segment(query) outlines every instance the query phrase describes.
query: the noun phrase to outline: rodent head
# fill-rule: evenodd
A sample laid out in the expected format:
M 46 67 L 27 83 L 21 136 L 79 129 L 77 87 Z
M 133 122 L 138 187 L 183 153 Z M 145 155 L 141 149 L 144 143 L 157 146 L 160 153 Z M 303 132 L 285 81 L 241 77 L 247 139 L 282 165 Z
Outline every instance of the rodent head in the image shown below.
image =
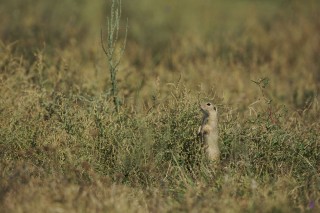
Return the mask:
M 206 103 L 202 103 L 200 106 L 201 111 L 205 114 L 207 115 L 216 114 L 217 114 L 217 107 L 211 103 L 209 102 L 204 102 Z

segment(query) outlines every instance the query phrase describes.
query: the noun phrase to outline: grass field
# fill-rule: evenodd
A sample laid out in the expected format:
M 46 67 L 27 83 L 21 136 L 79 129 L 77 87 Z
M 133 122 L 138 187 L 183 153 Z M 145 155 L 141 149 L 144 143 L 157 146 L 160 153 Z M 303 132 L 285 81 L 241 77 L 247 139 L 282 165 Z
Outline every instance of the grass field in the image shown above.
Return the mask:
M 320 212 L 320 14 L 320 3 L 316 0 L 299 1 L 273 0 L 206 1 L 180 0 L 170 1 L 122 0 L 122 17 L 117 48 L 123 43 L 128 19 L 128 33 L 126 47 L 120 62 L 115 80 L 120 109 L 116 110 L 111 88 L 110 66 L 100 44 L 100 28 L 107 37 L 107 19 L 110 15 L 111 1 L 57 0 L 13 0 L 0 2 L 0 212 L 221 212 Z M 202 116 L 197 103 L 208 100 L 217 104 L 219 113 L 219 140 L 221 151 L 221 164 L 215 167 L 205 156 L 196 134 Z

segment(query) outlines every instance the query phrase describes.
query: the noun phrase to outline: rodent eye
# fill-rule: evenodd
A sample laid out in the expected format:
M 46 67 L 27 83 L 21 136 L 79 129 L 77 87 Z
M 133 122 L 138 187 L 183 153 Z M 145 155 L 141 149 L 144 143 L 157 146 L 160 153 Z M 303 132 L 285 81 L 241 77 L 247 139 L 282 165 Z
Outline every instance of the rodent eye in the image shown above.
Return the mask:
M 211 106 L 211 103 L 207 103 L 207 106 Z

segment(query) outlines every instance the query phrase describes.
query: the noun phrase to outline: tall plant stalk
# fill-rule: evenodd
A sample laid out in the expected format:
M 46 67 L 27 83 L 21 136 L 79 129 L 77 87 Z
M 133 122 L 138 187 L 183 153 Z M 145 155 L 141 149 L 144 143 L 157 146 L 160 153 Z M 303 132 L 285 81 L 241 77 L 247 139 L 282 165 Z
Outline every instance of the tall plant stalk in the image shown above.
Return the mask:
M 101 45 L 104 52 L 107 58 L 109 68 L 111 84 L 111 93 L 113 100 L 114 105 L 117 112 L 119 111 L 120 104 L 120 100 L 118 96 L 117 74 L 119 65 L 122 57 L 125 50 L 127 37 L 128 27 L 128 19 L 126 24 L 125 33 L 123 42 L 121 46 L 117 45 L 119 37 L 119 33 L 121 14 L 121 0 L 112 0 L 111 10 L 110 17 L 107 17 L 107 29 L 106 42 L 104 39 L 103 29 L 101 29 Z

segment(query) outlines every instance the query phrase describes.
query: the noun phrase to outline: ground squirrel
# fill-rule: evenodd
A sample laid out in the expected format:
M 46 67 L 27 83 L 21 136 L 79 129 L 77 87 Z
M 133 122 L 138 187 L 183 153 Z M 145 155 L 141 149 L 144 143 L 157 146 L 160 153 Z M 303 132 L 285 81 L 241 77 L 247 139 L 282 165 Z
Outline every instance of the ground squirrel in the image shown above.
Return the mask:
M 218 142 L 218 124 L 217 107 L 215 106 L 211 103 L 207 102 L 200 105 L 200 108 L 203 113 L 203 118 L 201 126 L 199 127 L 198 134 L 200 136 L 201 142 L 203 142 L 204 143 L 207 150 L 208 155 L 209 159 L 210 159 L 217 162 L 220 160 L 220 152 Z

